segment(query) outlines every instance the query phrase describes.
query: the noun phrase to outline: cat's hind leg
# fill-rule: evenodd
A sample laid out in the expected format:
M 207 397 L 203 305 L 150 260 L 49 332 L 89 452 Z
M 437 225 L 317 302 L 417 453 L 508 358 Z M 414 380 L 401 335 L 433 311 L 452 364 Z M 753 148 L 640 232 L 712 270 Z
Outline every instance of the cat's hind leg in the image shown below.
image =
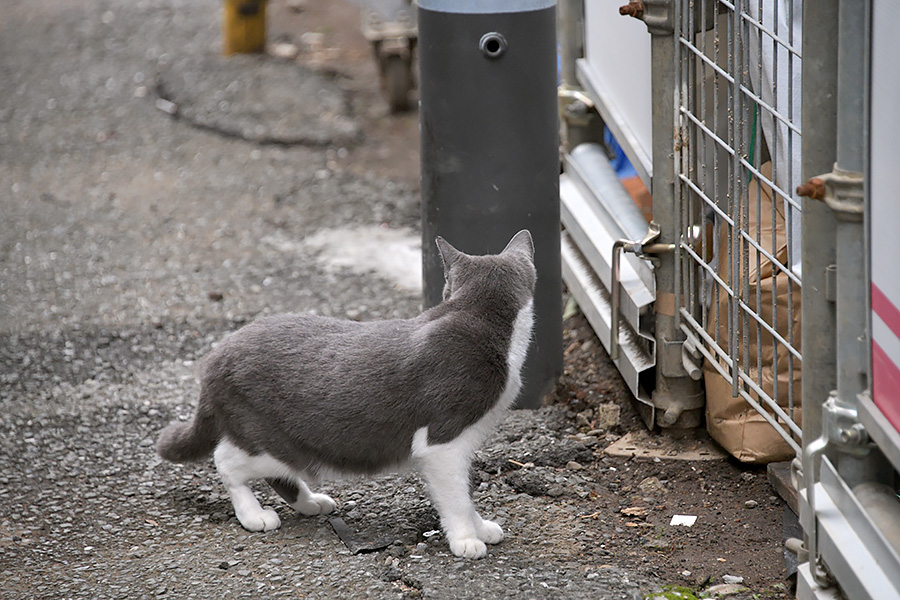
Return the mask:
M 217 470 L 230 497 L 235 510 L 236 517 L 244 528 L 250 531 L 267 531 L 279 528 L 282 523 L 275 510 L 263 509 L 247 484 L 247 481 L 269 475 L 260 458 L 250 455 L 225 438 L 219 442 L 214 453 L 214 459 Z
M 498 524 L 484 519 L 477 512 L 471 499 L 469 486 L 470 452 L 463 443 L 454 442 L 432 446 L 427 446 L 427 430 L 423 429 L 415 435 L 413 446 L 413 455 L 428 486 L 433 503 L 438 512 L 453 555 L 469 558 L 482 558 L 487 554 L 486 543 L 499 543 L 504 538 L 502 529 Z
M 336 506 L 335 501 L 329 496 L 325 494 L 313 493 L 301 478 L 270 478 L 266 480 L 275 491 L 294 509 L 304 515 L 316 515 L 332 513 Z

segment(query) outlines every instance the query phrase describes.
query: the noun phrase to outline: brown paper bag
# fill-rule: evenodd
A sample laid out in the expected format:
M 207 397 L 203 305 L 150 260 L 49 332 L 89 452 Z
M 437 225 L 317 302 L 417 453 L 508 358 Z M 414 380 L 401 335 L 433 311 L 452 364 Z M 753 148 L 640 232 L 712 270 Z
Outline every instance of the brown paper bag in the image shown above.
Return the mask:
M 707 428 L 712 437 L 730 453 L 741 461 L 759 463 L 787 460 L 795 456 L 792 448 L 770 424 L 752 406 L 739 396 L 733 398 L 731 380 L 723 378 L 712 364 L 704 364 Z M 792 370 L 789 352 L 782 344 L 777 346 L 773 336 L 758 325 L 757 321 L 741 312 L 738 325 L 738 363 L 753 380 L 788 413 L 788 393 L 793 390 L 793 420 L 800 424 L 801 373 L 800 361 L 794 357 Z M 782 271 L 773 277 L 773 264 L 749 245 L 749 265 L 739 265 L 738 294 L 753 311 L 799 351 L 801 295 L 800 288 Z M 786 228 L 783 199 L 773 196 L 771 189 L 754 178 L 749 187 L 749 221 L 743 224 L 751 239 L 758 240 L 761 248 L 772 249 L 774 236 L 775 258 L 782 264 L 788 264 Z M 729 329 L 728 308 L 730 298 L 723 290 L 718 297 L 719 321 L 717 331 L 715 320 L 709 319 L 708 332 L 728 352 Z M 729 283 L 731 271 L 728 258 L 729 227 L 723 223 L 719 232 L 718 274 Z M 771 163 L 765 163 L 760 170 L 766 178 L 771 179 Z M 750 389 L 750 396 L 762 405 L 757 394 Z

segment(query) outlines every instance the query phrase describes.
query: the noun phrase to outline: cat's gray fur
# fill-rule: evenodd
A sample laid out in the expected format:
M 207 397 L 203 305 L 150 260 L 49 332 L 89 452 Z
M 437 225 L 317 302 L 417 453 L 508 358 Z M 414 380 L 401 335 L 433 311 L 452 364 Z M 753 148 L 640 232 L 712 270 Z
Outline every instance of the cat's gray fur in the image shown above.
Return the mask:
M 161 434 L 157 446 L 160 456 L 174 462 L 198 460 L 210 455 L 224 439 L 251 456 L 270 455 L 295 472 L 314 477 L 322 472 L 372 474 L 401 465 L 412 458 L 414 434 L 427 427 L 427 446 L 450 443 L 488 414 L 498 402 L 511 379 L 509 353 L 514 324 L 525 306 L 530 313 L 536 275 L 533 263 L 533 243 L 527 230 L 515 235 L 501 255 L 467 256 L 438 237 L 437 243 L 444 261 L 446 283 L 443 302 L 412 319 L 358 322 L 308 315 L 281 315 L 261 319 L 226 337 L 200 364 L 201 391 L 196 415 L 190 423 L 173 422 Z M 291 503 L 297 487 L 273 473 L 270 484 Z

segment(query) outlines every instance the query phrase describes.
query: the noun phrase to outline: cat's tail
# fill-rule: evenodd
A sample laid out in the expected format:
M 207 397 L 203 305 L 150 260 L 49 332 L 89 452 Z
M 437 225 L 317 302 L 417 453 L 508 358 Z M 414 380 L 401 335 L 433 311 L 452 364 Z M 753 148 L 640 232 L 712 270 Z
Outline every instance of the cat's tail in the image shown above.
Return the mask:
M 219 431 L 214 417 L 210 412 L 199 409 L 191 422 L 176 421 L 171 423 L 161 431 L 156 447 L 159 456 L 170 462 L 180 463 L 201 460 L 213 452 L 220 438 Z

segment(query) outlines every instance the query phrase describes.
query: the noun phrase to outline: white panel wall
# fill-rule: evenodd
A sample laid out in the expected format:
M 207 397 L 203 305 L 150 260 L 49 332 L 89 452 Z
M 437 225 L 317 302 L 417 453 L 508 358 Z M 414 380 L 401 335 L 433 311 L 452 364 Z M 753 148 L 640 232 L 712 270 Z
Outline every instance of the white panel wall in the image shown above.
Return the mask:
M 652 141 L 651 114 L 652 108 L 650 35 L 645 24 L 637 19 L 619 15 L 618 7 L 627 3 L 623 0 L 588 0 L 585 4 L 585 57 L 600 91 L 610 98 L 612 106 L 626 123 L 646 156 L 652 156 Z

